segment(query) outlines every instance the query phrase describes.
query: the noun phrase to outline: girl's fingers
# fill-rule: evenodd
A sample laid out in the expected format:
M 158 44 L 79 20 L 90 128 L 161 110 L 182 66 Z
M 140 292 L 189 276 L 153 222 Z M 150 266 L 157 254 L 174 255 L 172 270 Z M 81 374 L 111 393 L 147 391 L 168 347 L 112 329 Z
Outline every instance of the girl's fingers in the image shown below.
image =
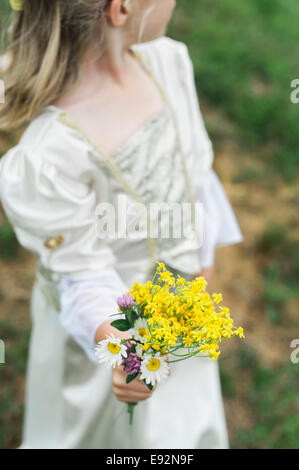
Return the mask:
M 128 384 L 126 382 L 127 375 L 121 367 L 116 367 L 113 374 L 114 376 L 112 381 L 115 393 L 118 399 L 122 401 L 127 401 L 127 398 L 131 398 L 131 401 L 137 401 L 144 400 L 150 397 L 156 388 L 156 384 L 151 391 L 146 384 L 138 377 Z
M 151 391 L 146 385 L 144 382 L 137 379 L 136 379 L 129 384 L 124 383 L 124 388 L 127 390 L 134 391 L 139 393 L 143 393 L 147 394 L 152 392 Z
M 129 392 L 131 393 L 119 393 L 117 396 L 117 397 L 119 401 L 130 402 L 136 402 L 143 401 L 151 397 L 152 393 L 148 394 L 144 394 L 133 392 Z
M 122 382 L 117 385 L 117 387 L 120 393 L 127 394 L 135 393 L 141 395 L 147 396 L 148 397 L 152 394 L 152 390 L 149 389 L 144 382 L 137 379 L 134 379 L 130 384 L 126 384 L 126 382 Z
M 144 382 L 138 378 L 138 377 L 128 384 L 126 383 L 126 379 L 127 375 L 123 370 L 121 371 L 122 377 L 121 383 L 126 390 L 134 390 L 140 392 L 146 393 L 147 392 L 151 392 Z

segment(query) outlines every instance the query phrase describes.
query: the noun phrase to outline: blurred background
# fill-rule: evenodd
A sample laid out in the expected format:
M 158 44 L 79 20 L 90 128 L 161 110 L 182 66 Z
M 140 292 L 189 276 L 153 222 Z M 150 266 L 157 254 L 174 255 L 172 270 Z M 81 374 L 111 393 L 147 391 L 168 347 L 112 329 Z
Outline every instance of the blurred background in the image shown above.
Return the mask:
M 246 338 L 223 345 L 220 365 L 227 420 L 232 448 L 299 448 L 299 365 L 291 362 L 291 341 L 299 337 L 299 283 L 298 215 L 299 199 L 298 172 L 299 132 L 299 106 L 290 102 L 291 81 L 299 77 L 298 59 L 299 51 L 299 0 L 177 0 L 177 8 L 167 35 L 187 43 L 193 61 L 200 104 L 215 151 L 215 167 L 236 212 L 244 237 L 244 244 L 218 249 L 215 267 L 215 278 L 209 285 L 210 291 L 223 291 L 224 303 L 230 306 L 236 324 L 244 326 Z M 0 448 L 14 448 L 20 444 L 24 394 L 24 382 L 30 330 L 30 297 L 34 274 L 34 258 L 18 246 L 12 229 L 5 219 L 0 204 L 0 338 L 6 342 L 6 364 L 0 364 Z M 0 157 L 18 141 L 19 135 L 1 133 L 0 138 Z M 0 0 L 0 16 L 6 20 L 8 0 Z

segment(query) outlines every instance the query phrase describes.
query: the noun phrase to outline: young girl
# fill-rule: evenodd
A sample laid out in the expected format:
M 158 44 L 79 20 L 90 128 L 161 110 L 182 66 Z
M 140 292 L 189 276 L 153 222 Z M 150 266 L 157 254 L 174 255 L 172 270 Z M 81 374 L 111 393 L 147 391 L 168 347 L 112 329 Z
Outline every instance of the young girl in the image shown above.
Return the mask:
M 1 159 L 0 174 L 1 202 L 20 243 L 36 255 L 37 267 L 31 305 L 33 327 L 31 339 L 27 378 L 24 430 L 22 448 L 226 448 L 228 443 L 217 364 L 203 357 L 171 364 L 171 373 L 167 381 L 150 392 L 142 381 L 136 380 L 127 385 L 121 366 L 111 370 L 95 362 L 94 345 L 108 334 L 127 335 L 112 328 L 110 314 L 117 312 L 116 299 L 131 288 L 135 280 L 143 283 L 150 279 L 156 261 L 163 261 L 169 269 L 189 279 L 202 273 L 209 281 L 216 247 L 240 242 L 242 238 L 237 222 L 219 180 L 212 169 L 213 151 L 198 106 L 191 61 L 185 45 L 163 36 L 175 5 L 175 0 L 10 0 L 14 10 L 6 59 L 10 60 L 5 70 L 6 103 L 1 106 L 0 127 L 5 130 L 27 125 L 20 142 Z M 117 207 L 120 196 L 129 203 L 165 203 L 202 202 L 204 209 L 204 240 L 202 245 L 199 236 L 175 238 L 134 237 L 99 237 L 96 212 L 101 202 Z M 129 426 L 125 402 L 137 402 L 133 426 Z M 194 227 L 191 216 L 185 223 L 185 229 Z

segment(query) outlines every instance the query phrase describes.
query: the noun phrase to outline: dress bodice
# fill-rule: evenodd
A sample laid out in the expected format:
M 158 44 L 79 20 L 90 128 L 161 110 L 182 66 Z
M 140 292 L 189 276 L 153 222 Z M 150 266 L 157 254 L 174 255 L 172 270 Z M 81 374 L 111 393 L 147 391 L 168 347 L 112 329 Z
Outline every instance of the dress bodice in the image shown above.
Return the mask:
M 132 135 L 115 151 L 109 157 L 119 169 L 124 177 L 139 196 L 142 203 L 146 206 L 152 225 L 151 235 L 155 237 L 157 247 L 156 258 L 163 261 L 170 266 L 184 273 L 193 274 L 200 271 L 199 256 L 201 241 L 201 228 L 198 223 L 196 234 L 192 231 L 191 208 L 191 202 L 188 198 L 187 182 L 183 165 L 183 158 L 178 143 L 175 127 L 170 108 L 166 105 L 162 110 L 149 120 Z
M 181 158 L 178 150 L 174 126 L 172 125 L 170 111 L 166 105 L 158 114 L 148 121 L 139 129 L 122 145 L 110 156 L 118 166 L 123 174 L 130 183 L 142 198 L 145 203 L 158 202 L 181 202 L 188 199 L 186 191 L 186 183 L 183 171 Z

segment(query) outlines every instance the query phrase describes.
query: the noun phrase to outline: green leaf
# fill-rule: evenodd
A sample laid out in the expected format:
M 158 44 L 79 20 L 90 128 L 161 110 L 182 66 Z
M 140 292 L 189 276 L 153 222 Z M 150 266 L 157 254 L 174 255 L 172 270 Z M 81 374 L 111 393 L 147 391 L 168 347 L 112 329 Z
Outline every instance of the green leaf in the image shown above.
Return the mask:
M 151 384 L 147 384 L 144 380 L 144 382 L 149 389 L 152 390 L 153 389 L 153 385 Z
M 130 328 L 130 324 L 127 319 L 118 319 L 120 320 L 116 320 L 111 323 L 111 326 L 119 330 L 120 331 L 128 331 Z
M 134 327 L 135 322 L 138 318 L 138 316 L 134 310 L 135 309 L 130 309 L 130 310 L 126 312 L 126 315 L 131 327 Z
M 137 379 L 138 373 L 136 373 L 134 374 L 128 375 L 126 379 L 126 383 L 128 384 L 134 380 L 136 377 Z

